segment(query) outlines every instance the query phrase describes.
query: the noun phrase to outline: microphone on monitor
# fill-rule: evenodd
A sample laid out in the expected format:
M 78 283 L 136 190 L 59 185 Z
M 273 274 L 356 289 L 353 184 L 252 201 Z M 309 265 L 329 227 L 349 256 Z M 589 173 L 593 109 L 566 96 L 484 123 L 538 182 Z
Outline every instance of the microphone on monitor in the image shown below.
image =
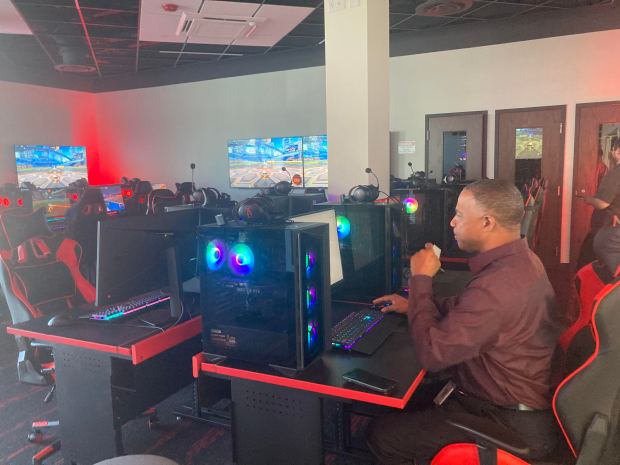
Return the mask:
M 282 165 L 281 170 L 284 172 L 286 172 L 289 178 L 289 182 L 293 183 L 292 182 L 292 178 L 291 174 L 284 165 L 283 167 Z
M 415 176 L 415 173 L 412 166 L 412 162 L 409 162 L 407 163 L 411 170 L 413 176 L 414 174 Z
M 194 163 L 190 163 L 191 175 L 192 189 L 195 189 L 194 184 L 194 171 L 196 167 L 196 164 Z
M 372 171 L 373 170 L 369 167 L 365 169 L 365 172 L 373 175 L 376 181 L 376 188 L 379 189 L 379 181 L 377 175 Z

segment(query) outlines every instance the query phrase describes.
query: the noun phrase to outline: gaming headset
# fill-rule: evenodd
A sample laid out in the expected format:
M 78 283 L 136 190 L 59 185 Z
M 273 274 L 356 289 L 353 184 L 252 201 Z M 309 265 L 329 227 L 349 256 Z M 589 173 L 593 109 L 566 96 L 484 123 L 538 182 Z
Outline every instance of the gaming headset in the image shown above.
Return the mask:
M 259 195 L 245 199 L 239 203 L 236 209 L 240 219 L 249 223 L 272 223 L 284 221 L 287 218 L 285 214 L 277 209 L 272 199 L 268 197 L 259 194 Z
M 357 203 L 372 202 L 376 200 L 379 196 L 379 184 L 378 179 L 375 173 L 370 168 L 366 168 L 365 171 L 366 173 L 370 173 L 374 175 L 377 181 L 377 185 L 357 185 L 353 187 L 349 190 L 348 196 L 351 201 Z
M 284 165 L 281 169 L 282 171 L 287 173 L 289 179 L 288 181 L 284 180 L 278 182 L 269 189 L 269 193 L 275 195 L 288 195 L 292 189 L 292 178 L 290 173 Z
M 192 198 L 195 203 L 201 206 L 211 206 L 216 205 L 218 201 L 223 199 L 223 196 L 229 195 L 220 193 L 220 191 L 215 188 L 211 187 L 204 187 L 194 191 L 192 194 Z

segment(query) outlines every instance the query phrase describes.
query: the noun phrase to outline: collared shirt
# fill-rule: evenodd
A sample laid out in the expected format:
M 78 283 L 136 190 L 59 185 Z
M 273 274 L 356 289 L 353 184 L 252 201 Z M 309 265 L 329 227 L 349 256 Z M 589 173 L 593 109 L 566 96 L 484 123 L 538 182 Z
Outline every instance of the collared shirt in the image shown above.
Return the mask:
M 559 334 L 559 327 L 555 313 L 555 296 L 541 261 L 529 248 L 524 238 L 479 254 L 470 259 L 469 263 L 473 276 L 464 291 L 458 296 L 436 300 L 432 293 L 432 277 L 415 275 L 411 278 L 408 316 L 410 333 L 420 362 L 427 370 L 436 371 L 451 368 L 456 382 L 464 392 L 499 406 L 512 406 L 523 404 L 536 409 L 549 408 L 551 393 L 551 362 Z

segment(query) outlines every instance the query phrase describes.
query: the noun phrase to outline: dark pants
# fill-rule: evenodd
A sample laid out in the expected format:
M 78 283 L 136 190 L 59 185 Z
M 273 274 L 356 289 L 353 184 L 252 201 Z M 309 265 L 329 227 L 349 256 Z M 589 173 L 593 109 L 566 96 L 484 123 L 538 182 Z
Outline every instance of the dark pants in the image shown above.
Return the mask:
M 531 449 L 530 459 L 542 458 L 554 450 L 558 441 L 557 426 L 551 410 L 539 411 L 520 411 L 499 407 L 473 398 L 460 395 L 453 395 L 441 406 L 432 405 L 426 408 L 415 410 L 415 405 L 408 406 L 405 411 L 387 414 L 377 418 L 372 424 L 368 438 L 368 446 L 382 465 L 428 465 L 436 453 L 446 445 L 459 442 L 473 443 L 475 439 L 445 422 L 451 413 L 469 413 L 483 418 L 492 424 L 500 424 L 517 432 L 526 442 Z
M 609 225 L 601 228 L 596 234 L 594 238 L 593 247 L 595 253 L 598 259 L 604 263 L 613 276 L 620 266 L 620 225 L 614 226 Z

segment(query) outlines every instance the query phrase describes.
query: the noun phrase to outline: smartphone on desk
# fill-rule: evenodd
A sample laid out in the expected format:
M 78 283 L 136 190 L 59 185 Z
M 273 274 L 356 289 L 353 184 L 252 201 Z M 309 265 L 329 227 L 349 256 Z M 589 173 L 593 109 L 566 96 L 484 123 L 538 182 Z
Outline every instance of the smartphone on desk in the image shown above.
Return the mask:
M 354 369 L 342 375 L 344 380 L 384 394 L 389 394 L 396 386 L 396 381 L 380 376 L 360 368 Z

